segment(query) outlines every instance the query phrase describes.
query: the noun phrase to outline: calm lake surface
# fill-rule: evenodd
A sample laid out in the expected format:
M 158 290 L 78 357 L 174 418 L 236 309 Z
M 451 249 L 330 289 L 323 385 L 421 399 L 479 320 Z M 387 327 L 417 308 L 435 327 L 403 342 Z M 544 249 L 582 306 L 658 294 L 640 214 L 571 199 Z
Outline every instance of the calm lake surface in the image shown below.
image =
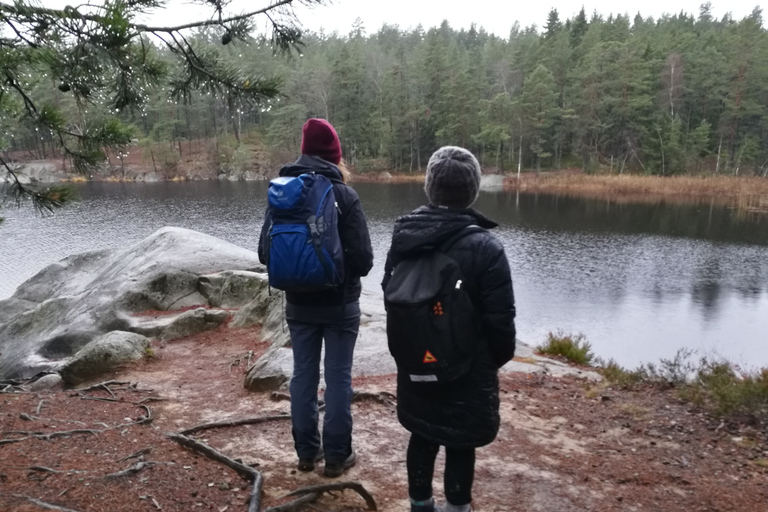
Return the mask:
M 512 270 L 518 311 L 518 338 L 530 344 L 542 344 L 550 330 L 584 334 L 596 354 L 629 367 L 673 357 L 679 348 L 695 349 L 703 355 L 719 355 L 749 367 L 768 366 L 768 218 L 742 217 L 733 209 L 697 205 L 624 205 L 601 201 L 509 193 L 482 193 L 476 207 L 501 225 L 494 232 L 504 243 Z M 75 252 L 122 246 L 137 242 L 163 226 L 178 226 L 202 231 L 255 251 L 266 198 L 266 182 L 191 182 L 187 183 L 89 183 L 79 186 L 81 201 L 49 217 L 36 216 L 30 209 L 2 209 L 6 221 L 0 225 L 0 299 L 10 297 L 17 286 L 47 265 Z M 363 280 L 365 288 L 378 292 L 394 219 L 425 202 L 420 184 L 355 184 L 369 219 L 376 258 L 373 273 Z

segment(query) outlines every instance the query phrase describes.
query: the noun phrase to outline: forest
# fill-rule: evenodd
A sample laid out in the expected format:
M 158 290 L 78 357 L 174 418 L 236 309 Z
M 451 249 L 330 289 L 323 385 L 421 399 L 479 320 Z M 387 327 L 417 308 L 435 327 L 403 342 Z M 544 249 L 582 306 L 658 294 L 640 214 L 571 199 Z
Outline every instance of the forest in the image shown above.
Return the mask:
M 301 126 L 308 117 L 325 117 L 333 123 L 341 138 L 345 159 L 360 173 L 379 171 L 405 173 L 423 170 L 431 153 L 442 145 L 459 145 L 474 151 L 486 169 L 501 172 L 580 168 L 590 172 L 662 174 L 768 175 L 768 36 L 760 7 L 742 20 L 713 18 L 711 4 L 702 5 L 697 15 L 683 12 L 658 18 L 580 12 L 566 20 L 553 8 L 541 26 L 522 27 L 511 18 L 507 37 L 490 34 L 481 27 L 457 30 L 444 21 L 439 27 L 405 29 L 387 24 L 373 31 L 358 21 L 347 33 L 305 33 L 293 52 L 281 53 L 267 40 L 255 38 L 234 41 L 219 27 L 201 27 L 187 35 L 189 47 L 200 56 L 215 50 L 221 69 L 241 69 L 280 93 L 254 102 L 215 94 L 203 87 L 170 94 L 170 84 L 146 88 L 146 101 L 138 108 L 113 109 L 109 101 L 93 97 L 86 102 L 70 93 L 70 84 L 31 64 L 23 74 L 34 102 L 55 105 L 71 120 L 118 119 L 132 130 L 132 146 L 112 156 L 121 159 L 128 152 L 141 151 L 144 161 L 164 170 L 179 164 L 185 152 L 215 152 L 217 166 L 249 166 L 255 154 L 271 154 L 270 160 L 289 160 L 299 153 Z M 24 105 L 6 95 L 0 98 L 0 147 L 5 155 L 58 159 L 62 151 L 53 133 L 28 120 L 19 123 Z M 171 70 L 181 65 L 170 49 L 149 37 L 140 42 Z

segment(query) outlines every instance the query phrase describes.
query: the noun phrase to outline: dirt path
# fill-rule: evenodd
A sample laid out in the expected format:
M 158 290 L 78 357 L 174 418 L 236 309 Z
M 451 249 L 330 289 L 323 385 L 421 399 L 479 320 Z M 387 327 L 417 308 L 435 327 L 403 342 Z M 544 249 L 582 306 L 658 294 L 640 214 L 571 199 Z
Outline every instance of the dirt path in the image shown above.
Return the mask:
M 254 359 L 267 348 L 256 330 L 220 329 L 155 347 L 155 356 L 108 377 L 138 383 L 137 389 L 114 389 L 113 394 L 124 402 L 94 401 L 90 397 L 112 398 L 104 388 L 83 393 L 68 391 L 0 395 L 0 439 L 19 439 L 42 433 L 84 428 L 104 431 L 43 440 L 33 437 L 14 443 L 0 444 L 0 511 L 41 511 L 28 497 L 82 512 L 214 510 L 220 512 L 244 511 L 251 487 L 230 469 L 179 447 L 164 435 L 200 423 L 288 412 L 288 401 L 272 399 L 268 393 L 248 393 L 241 385 L 249 351 Z M 476 512 L 545 511 L 714 511 L 765 512 L 768 508 L 768 446 L 765 430 L 721 424 L 678 402 L 673 391 L 626 392 L 603 388 L 575 379 L 509 374 L 502 376 L 502 427 L 496 442 L 478 451 L 474 500 Z M 358 463 L 342 480 L 358 481 L 373 494 L 382 512 L 408 512 L 405 467 L 406 432 L 398 425 L 393 406 L 365 399 L 353 405 Z M 198 439 L 264 472 L 264 507 L 276 504 L 285 493 L 306 485 L 328 482 L 318 472 L 305 474 L 296 471 L 289 423 L 284 419 L 266 423 L 200 432 Z M 327 495 L 304 511 L 365 511 L 365 504 L 357 494 L 349 491 Z M 395 392 L 393 376 L 354 379 L 355 390 Z M 143 460 L 156 463 L 133 475 L 104 479 L 106 475 L 132 467 L 139 459 L 118 460 L 150 447 Z M 152 424 L 106 428 L 133 422 L 147 412 L 134 402 L 149 397 L 163 397 L 165 402 L 145 402 L 153 416 Z M 442 453 L 435 478 L 436 497 L 442 501 Z

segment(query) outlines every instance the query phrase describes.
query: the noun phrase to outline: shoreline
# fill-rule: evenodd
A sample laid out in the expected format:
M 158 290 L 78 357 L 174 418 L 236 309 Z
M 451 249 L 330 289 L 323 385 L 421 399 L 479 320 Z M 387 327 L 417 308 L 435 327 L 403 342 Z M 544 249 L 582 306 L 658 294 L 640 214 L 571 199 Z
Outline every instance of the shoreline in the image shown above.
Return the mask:
M 502 186 L 494 189 L 510 192 L 542 193 L 622 203 L 656 203 L 663 202 L 697 204 L 730 207 L 746 214 L 768 214 L 768 179 L 754 176 L 711 175 L 693 176 L 655 176 L 631 174 L 585 174 L 579 169 L 565 169 L 557 171 L 531 172 L 522 173 L 519 180 L 515 173 L 499 174 L 488 172 L 484 176 L 502 176 Z M 90 181 L 128 183 L 208 181 L 267 181 L 269 177 L 255 172 L 239 173 L 228 175 L 209 176 L 202 173 L 193 173 L 188 175 L 167 177 L 155 172 L 133 173 L 124 177 L 112 175 L 89 178 L 81 176 L 62 176 L 60 170 L 49 174 L 45 172 L 31 172 L 25 181 L 36 184 L 71 183 L 84 183 Z M 423 183 L 425 173 L 392 173 L 388 171 L 360 173 L 353 173 L 351 182 L 392 184 L 403 183 Z

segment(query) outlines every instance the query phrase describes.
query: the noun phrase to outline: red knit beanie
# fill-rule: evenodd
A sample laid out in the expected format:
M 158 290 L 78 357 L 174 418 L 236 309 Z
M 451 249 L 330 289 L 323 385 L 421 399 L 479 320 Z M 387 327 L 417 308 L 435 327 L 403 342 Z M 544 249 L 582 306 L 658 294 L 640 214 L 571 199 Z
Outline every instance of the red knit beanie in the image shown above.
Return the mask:
M 340 142 L 337 133 L 331 124 L 327 120 L 316 118 L 310 118 L 304 125 L 302 131 L 302 137 L 301 150 L 302 154 L 317 156 L 325 160 L 338 165 L 341 159 L 342 154 Z

